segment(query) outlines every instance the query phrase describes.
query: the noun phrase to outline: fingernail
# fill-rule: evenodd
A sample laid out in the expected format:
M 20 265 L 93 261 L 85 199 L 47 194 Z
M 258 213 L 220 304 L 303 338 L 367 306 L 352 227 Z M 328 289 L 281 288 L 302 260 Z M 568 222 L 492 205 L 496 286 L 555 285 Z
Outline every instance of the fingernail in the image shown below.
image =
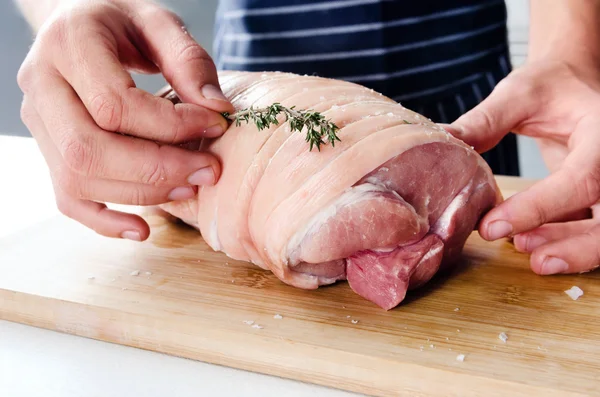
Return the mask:
M 560 273 L 567 271 L 569 267 L 567 263 L 563 260 L 559 258 L 553 257 L 547 257 L 542 261 L 541 272 L 542 275 L 550 275 Z
M 135 241 L 141 241 L 141 237 L 139 232 L 137 231 L 124 231 L 121 235 L 122 238 Z
M 490 240 L 496 240 L 507 236 L 512 233 L 513 229 L 512 225 L 505 221 L 499 220 L 491 223 L 490 224 L 487 229 L 487 233 Z
M 202 87 L 201 91 L 203 96 L 208 99 L 213 99 L 217 100 L 228 101 L 228 100 L 219 88 L 214 85 L 210 84 L 207 84 Z
M 215 137 L 219 136 L 223 134 L 224 130 L 223 126 L 219 124 L 207 128 L 204 132 L 204 136 L 211 137 Z
M 168 198 L 173 201 L 184 200 L 192 198 L 195 196 L 195 192 L 193 188 L 191 187 L 178 187 L 176 188 L 175 188 L 169 193 Z
M 204 185 L 212 185 L 215 179 L 215 175 L 213 169 L 209 166 L 198 170 L 188 177 L 188 181 L 190 184 L 199 186 Z

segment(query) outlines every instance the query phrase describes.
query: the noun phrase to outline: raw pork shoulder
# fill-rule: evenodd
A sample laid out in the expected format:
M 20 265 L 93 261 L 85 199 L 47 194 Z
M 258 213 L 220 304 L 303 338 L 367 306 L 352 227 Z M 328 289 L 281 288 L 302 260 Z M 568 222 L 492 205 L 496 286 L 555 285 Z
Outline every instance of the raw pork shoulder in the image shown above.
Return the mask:
M 282 281 L 298 288 L 311 289 L 345 279 L 356 293 L 387 310 L 395 307 L 404 299 L 407 291 L 427 283 L 442 266 L 451 266 L 459 257 L 466 240 L 483 214 L 503 199 L 487 163 L 471 148 L 429 120 L 376 92 L 356 84 L 337 80 L 275 72 L 220 72 L 219 77 L 223 91 L 237 109 L 267 106 L 277 102 L 285 106 L 318 111 L 338 125 L 341 142 L 309 151 L 305 133 L 292 132 L 285 122 L 260 132 L 254 124 L 232 125 L 222 137 L 201 143 L 199 149 L 214 152 L 222 162 L 222 174 L 216 186 L 201 188 L 195 200 L 164 204 L 163 209 L 198 229 L 210 247 L 238 260 L 248 261 L 274 273 Z M 160 95 L 178 103 L 177 95 L 167 87 Z

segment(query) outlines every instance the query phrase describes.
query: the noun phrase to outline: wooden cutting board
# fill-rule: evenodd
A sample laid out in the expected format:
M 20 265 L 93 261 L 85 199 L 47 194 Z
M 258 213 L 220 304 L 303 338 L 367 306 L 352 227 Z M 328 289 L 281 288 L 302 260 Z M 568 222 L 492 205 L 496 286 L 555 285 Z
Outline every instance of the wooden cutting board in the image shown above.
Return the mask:
M 463 263 L 452 274 L 437 278 L 411 295 L 398 307 L 388 313 L 354 294 L 345 283 L 308 292 L 284 285 L 268 272 L 211 251 L 196 231 L 170 222 L 155 214 L 145 213 L 152 226 L 151 240 L 141 243 L 104 238 L 61 215 L 0 240 L 0 318 L 68 333 L 204 361 L 379 396 L 588 396 L 600 394 L 600 273 L 542 278 L 529 271 L 528 256 L 517 253 L 507 240 L 489 244 L 473 234 L 465 247 Z M 523 188 L 528 182 L 510 178 L 498 178 L 507 196 Z M 576 284 L 585 294 L 574 302 L 563 291 Z M 498 338 L 503 331 L 509 338 L 504 342 Z M 464 361 L 456 360 L 462 353 Z

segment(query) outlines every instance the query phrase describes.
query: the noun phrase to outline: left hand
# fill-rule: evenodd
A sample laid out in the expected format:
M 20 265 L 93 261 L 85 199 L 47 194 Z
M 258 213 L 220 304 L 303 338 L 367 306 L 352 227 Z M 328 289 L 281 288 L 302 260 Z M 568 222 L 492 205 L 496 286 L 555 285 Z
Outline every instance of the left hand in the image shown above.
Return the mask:
M 600 214 L 596 210 L 593 217 L 585 216 L 600 199 L 600 73 L 593 69 L 585 69 L 558 61 L 527 64 L 508 75 L 483 102 L 450 125 L 447 130 L 473 147 L 480 153 L 492 149 L 509 131 L 535 138 L 551 174 L 530 188 L 511 197 L 486 214 L 479 227 L 479 233 L 485 240 L 495 240 L 513 235 L 516 249 L 531 254 L 531 269 L 541 275 L 576 273 L 590 271 L 600 266 Z

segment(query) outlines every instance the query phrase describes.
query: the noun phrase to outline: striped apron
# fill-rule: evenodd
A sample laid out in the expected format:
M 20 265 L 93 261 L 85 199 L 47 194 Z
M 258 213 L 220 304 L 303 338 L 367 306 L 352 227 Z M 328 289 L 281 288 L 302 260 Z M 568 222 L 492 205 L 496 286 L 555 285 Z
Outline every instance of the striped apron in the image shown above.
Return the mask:
M 511 70 L 507 34 L 507 11 L 504 1 L 491 0 L 220 0 L 216 16 L 213 52 L 215 62 L 220 70 L 279 71 L 333 78 L 354 82 L 376 90 L 436 122 L 450 123 L 482 101 Z M 509 134 L 493 149 L 482 155 L 496 174 L 519 175 L 517 144 L 515 134 Z

